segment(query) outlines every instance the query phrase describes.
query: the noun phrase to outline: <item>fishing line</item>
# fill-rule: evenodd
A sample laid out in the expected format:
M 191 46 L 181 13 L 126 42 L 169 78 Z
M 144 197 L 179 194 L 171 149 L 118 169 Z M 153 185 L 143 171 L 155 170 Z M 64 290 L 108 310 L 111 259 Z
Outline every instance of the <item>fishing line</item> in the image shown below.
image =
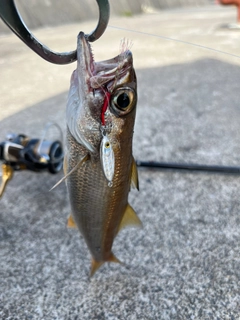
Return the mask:
M 173 41 L 184 44 L 211 51 L 217 53 L 223 54 L 237 58 L 240 58 L 240 56 L 236 54 L 234 54 L 216 49 L 206 46 L 190 42 L 174 38 L 164 36 L 146 32 L 129 29 L 123 27 L 113 26 L 109 25 L 108 27 L 114 29 L 130 32 L 157 38 L 169 41 Z

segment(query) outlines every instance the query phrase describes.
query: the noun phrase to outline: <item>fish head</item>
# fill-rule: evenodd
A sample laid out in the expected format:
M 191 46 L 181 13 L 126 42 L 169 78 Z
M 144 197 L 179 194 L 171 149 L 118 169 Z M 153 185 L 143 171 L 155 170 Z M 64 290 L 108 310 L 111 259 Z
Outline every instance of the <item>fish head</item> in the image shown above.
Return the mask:
M 85 147 L 92 154 L 99 152 L 99 147 L 102 137 L 102 127 L 103 129 L 102 117 L 107 120 L 104 124 L 104 129 L 112 138 L 123 131 L 125 126 L 133 128 L 137 98 L 136 77 L 133 65 L 132 53 L 127 49 L 114 58 L 99 62 L 95 62 L 92 53 L 91 47 L 83 32 L 78 35 L 77 54 L 77 68 L 72 75 L 70 88 L 67 105 L 67 125 L 70 132 L 77 142 Z M 108 106 L 103 115 L 102 110 L 105 99 L 108 99 Z

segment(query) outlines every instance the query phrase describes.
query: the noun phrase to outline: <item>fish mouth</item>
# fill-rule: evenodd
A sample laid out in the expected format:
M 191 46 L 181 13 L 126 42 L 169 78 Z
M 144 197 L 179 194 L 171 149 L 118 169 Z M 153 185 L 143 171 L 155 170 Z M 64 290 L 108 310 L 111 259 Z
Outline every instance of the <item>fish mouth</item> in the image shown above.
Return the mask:
M 95 63 L 91 47 L 85 36 L 83 32 L 80 32 L 78 38 L 78 63 L 80 72 L 79 76 L 81 79 L 81 83 L 86 85 L 89 93 L 94 90 L 103 89 L 103 87 L 111 91 L 111 86 L 116 85 L 116 80 L 120 84 L 123 78 L 132 67 L 133 62 L 131 50 L 127 50 L 121 53 L 117 56 L 111 59 L 98 62 Z
M 95 75 L 95 64 L 93 56 L 91 47 L 85 36 L 83 32 L 80 32 L 78 36 L 77 49 L 77 53 L 78 71 L 79 69 L 78 76 L 79 80 L 82 85 L 90 83 L 89 82 L 90 77 Z

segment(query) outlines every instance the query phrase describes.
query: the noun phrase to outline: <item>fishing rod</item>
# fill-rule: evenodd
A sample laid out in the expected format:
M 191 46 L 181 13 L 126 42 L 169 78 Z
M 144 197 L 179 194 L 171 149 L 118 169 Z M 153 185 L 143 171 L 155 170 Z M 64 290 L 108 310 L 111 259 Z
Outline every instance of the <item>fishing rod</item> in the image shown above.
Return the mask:
M 218 173 L 240 174 L 240 167 L 236 166 L 228 166 L 214 165 L 210 165 L 191 163 L 190 164 L 186 163 L 163 162 L 147 161 L 141 161 L 137 160 L 136 163 L 138 167 L 142 167 L 156 169 L 160 169 L 164 170 L 165 169 L 183 171 L 192 171 L 192 172 L 196 171 Z

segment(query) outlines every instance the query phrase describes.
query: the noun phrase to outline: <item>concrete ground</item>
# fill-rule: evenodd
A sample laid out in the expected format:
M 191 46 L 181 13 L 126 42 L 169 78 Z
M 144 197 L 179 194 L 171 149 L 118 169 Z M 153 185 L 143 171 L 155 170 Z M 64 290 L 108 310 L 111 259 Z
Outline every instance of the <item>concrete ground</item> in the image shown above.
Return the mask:
M 107 264 L 98 271 L 93 278 L 89 279 L 90 256 L 78 231 L 66 228 L 66 220 L 69 213 L 69 206 L 65 185 L 61 185 L 52 192 L 47 191 L 63 176 L 45 173 L 17 172 L 0 201 L 0 319 L 75 319 L 226 319 L 240 320 L 240 177 L 235 175 L 141 169 L 139 171 L 140 192 L 131 192 L 130 201 L 143 223 L 144 229 L 126 229 L 119 234 L 115 241 L 113 251 L 124 264 Z M 127 18 L 113 18 L 103 37 L 93 44 L 96 60 L 111 58 L 118 54 L 120 39 L 125 37 L 133 41 L 132 49 L 138 80 L 138 90 L 139 98 L 134 140 L 134 154 L 136 159 L 209 164 L 240 165 L 239 127 L 240 111 L 240 30 L 224 28 L 224 24 L 236 22 L 235 8 L 213 6 L 199 9 L 166 11 Z M 50 121 L 56 121 L 65 132 L 65 107 L 70 75 L 76 65 L 61 66 L 51 65 L 39 57 L 29 49 L 14 35 L 0 36 L 0 142 L 8 132 L 24 133 L 32 137 L 41 137 L 45 124 Z M 77 33 L 81 30 L 88 32 L 95 26 L 95 22 L 38 30 L 34 32 L 40 40 L 57 51 L 75 49 Z M 52 129 L 51 136 L 58 139 L 58 132 Z

